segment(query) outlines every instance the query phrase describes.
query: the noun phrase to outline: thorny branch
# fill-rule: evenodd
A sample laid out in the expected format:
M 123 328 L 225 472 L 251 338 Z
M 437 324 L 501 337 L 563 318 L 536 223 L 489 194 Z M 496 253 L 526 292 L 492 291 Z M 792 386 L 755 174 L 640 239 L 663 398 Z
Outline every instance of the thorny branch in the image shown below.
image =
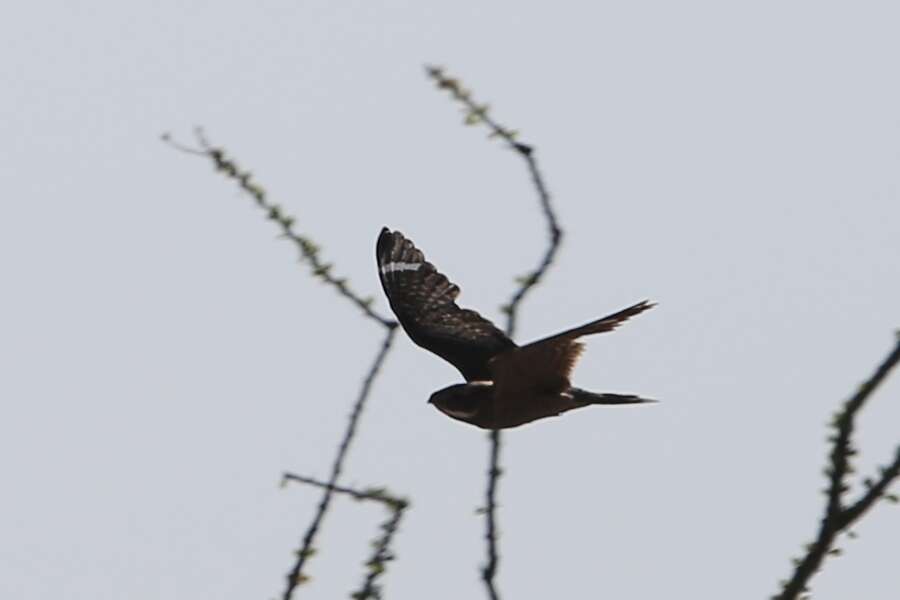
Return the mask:
M 216 170 L 237 182 L 242 190 L 252 197 L 256 204 L 265 211 L 268 218 L 276 223 L 282 231 L 282 236 L 295 244 L 300 252 L 301 260 L 306 260 L 310 265 L 313 275 L 333 287 L 342 295 L 362 310 L 366 316 L 389 328 L 398 326 L 395 321 L 381 315 L 371 308 L 373 297 L 363 297 L 350 289 L 345 278 L 335 277 L 332 273 L 333 265 L 323 261 L 319 255 L 320 247 L 308 237 L 295 232 L 293 228 L 295 220 L 292 216 L 285 214 L 280 206 L 268 200 L 265 189 L 253 180 L 252 173 L 241 169 L 234 160 L 227 155 L 224 149 L 211 145 L 201 128 L 196 128 L 195 133 L 199 148 L 190 147 L 175 141 L 167 134 L 163 135 L 163 141 L 182 152 L 207 157 L 212 161 Z
M 537 268 L 518 280 L 520 285 L 513 294 L 509 303 L 501 307 L 507 316 L 506 332 L 512 338 L 515 332 L 518 307 L 526 295 L 541 279 L 554 260 L 563 235 L 550 201 L 550 195 L 537 164 L 534 147 L 516 141 L 517 132 L 500 125 L 489 113 L 489 106 L 485 104 L 480 105 L 473 99 L 470 91 L 464 88 L 458 79 L 448 76 L 440 66 L 426 66 L 426 73 L 435 83 L 439 89 L 447 90 L 453 98 L 463 104 L 466 110 L 465 124 L 470 125 L 484 123 L 491 131 L 490 137 L 499 137 L 525 161 L 547 222 L 549 238 L 548 246 Z M 497 543 L 496 509 L 497 483 L 502 471 L 500 466 L 501 434 L 497 429 L 489 432 L 490 452 L 485 512 L 486 516 L 486 527 L 487 561 L 482 570 L 482 579 L 491 600 L 499 599 L 494 579 L 499 566 Z
M 825 492 L 827 501 L 816 540 L 807 546 L 807 554 L 801 559 L 795 559 L 795 569 L 791 579 L 782 583 L 782 591 L 773 600 L 793 600 L 807 593 L 809 581 L 819 569 L 827 556 L 841 554 L 840 548 L 834 547 L 837 537 L 856 522 L 882 497 L 894 502 L 900 501 L 896 495 L 886 493 L 888 487 L 900 474 L 900 446 L 891 464 L 880 469 L 880 476 L 876 479 L 868 478 L 864 480 L 866 491 L 854 502 L 847 503 L 845 496 L 849 488 L 845 478 L 853 471 L 851 459 L 857 452 L 852 440 L 857 415 L 871 395 L 900 361 L 900 332 L 895 347 L 873 374 L 856 392 L 835 415 L 831 425 L 835 430 L 833 436 L 829 438 L 833 445 L 830 455 L 830 464 L 826 471 L 829 483 Z
M 376 581 L 385 571 L 386 563 L 394 559 L 394 555 L 389 550 L 390 543 L 397 530 L 400 521 L 409 504 L 408 500 L 393 495 L 383 488 L 369 488 L 361 490 L 335 485 L 291 473 L 284 473 L 283 478 L 283 484 L 294 481 L 315 486 L 338 493 L 348 495 L 356 500 L 367 501 L 375 501 L 383 504 L 389 510 L 390 516 L 379 528 L 383 531 L 373 542 L 373 553 L 370 559 L 365 563 L 368 568 L 366 576 L 360 589 L 350 595 L 355 600 L 362 600 L 370 598 L 381 598 L 381 590 Z
M 348 421 L 348 425 L 335 457 L 328 483 L 316 513 L 303 538 L 302 545 L 297 554 L 296 563 L 287 576 L 287 585 L 283 596 L 283 600 L 289 600 L 296 586 L 306 580 L 306 576 L 302 573 L 306 560 L 312 553 L 314 539 L 330 503 L 334 489 L 343 467 L 343 463 L 351 442 L 354 438 L 359 419 L 370 391 L 372 382 L 379 371 L 386 355 L 390 349 L 397 328 L 388 328 L 382 346 L 365 378 L 356 402 L 352 410 Z
M 314 275 L 333 287 L 342 295 L 362 310 L 365 316 L 377 322 L 386 329 L 385 338 L 364 380 L 348 419 L 348 424 L 335 456 L 327 483 L 304 477 L 293 475 L 284 478 L 325 488 L 315 514 L 303 537 L 301 547 L 296 553 L 296 561 L 288 575 L 283 598 L 289 600 L 297 586 L 309 578 L 302 572 L 307 560 L 315 553 L 313 543 L 329 506 L 334 492 L 356 494 L 357 498 L 380 500 L 392 508 L 391 517 L 380 526 L 383 532 L 376 540 L 374 556 L 366 563 L 368 570 L 362 588 L 352 596 L 356 599 L 380 598 L 380 589 L 375 582 L 385 568 L 385 563 L 393 558 L 389 546 L 404 511 L 409 505 L 409 501 L 390 496 L 382 490 L 371 490 L 356 493 L 347 488 L 337 486 L 350 445 L 353 439 L 373 382 L 381 368 L 395 336 L 397 323 L 379 314 L 370 307 L 373 298 L 363 298 L 349 288 L 345 279 L 331 275 L 332 265 L 322 261 L 319 255 L 319 247 L 307 237 L 293 232 L 294 218 L 284 213 L 280 206 L 269 201 L 264 189 L 252 180 L 252 173 L 242 170 L 222 149 L 211 145 L 200 128 L 195 131 L 198 149 L 174 141 L 167 133 L 162 140 L 180 151 L 209 158 L 217 170 L 238 183 L 241 189 L 252 197 L 257 205 L 282 229 L 282 236 L 297 245 L 302 260 L 308 261 Z

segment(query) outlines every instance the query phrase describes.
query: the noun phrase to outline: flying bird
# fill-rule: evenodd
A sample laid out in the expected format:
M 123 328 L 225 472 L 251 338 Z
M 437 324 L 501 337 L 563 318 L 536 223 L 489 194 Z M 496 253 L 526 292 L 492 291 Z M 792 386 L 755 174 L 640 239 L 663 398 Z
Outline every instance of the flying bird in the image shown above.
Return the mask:
M 518 346 L 502 331 L 475 311 L 461 308 L 454 302 L 461 290 L 426 260 L 422 252 L 399 231 L 391 231 L 385 226 L 378 237 L 376 251 L 380 279 L 393 311 L 413 342 L 446 360 L 459 370 L 466 382 L 449 386 L 432 394 L 428 402 L 450 417 L 486 429 L 510 428 L 589 405 L 621 405 L 654 402 L 634 395 L 590 392 L 570 385 L 570 375 L 585 346 L 576 340 L 582 336 L 610 331 L 626 320 L 655 306 L 644 301 L 603 318 L 523 346 Z

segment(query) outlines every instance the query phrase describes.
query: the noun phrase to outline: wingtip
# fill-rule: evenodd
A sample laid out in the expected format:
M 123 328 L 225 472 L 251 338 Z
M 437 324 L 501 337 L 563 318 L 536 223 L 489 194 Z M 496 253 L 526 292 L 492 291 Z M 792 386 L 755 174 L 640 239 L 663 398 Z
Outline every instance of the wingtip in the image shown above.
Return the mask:
M 626 320 L 628 317 L 632 317 L 642 313 L 653 308 L 658 305 L 655 302 L 645 299 L 625 309 L 617 314 L 622 314 L 626 315 L 622 321 Z
M 376 244 L 376 256 L 379 261 L 389 250 L 389 246 L 392 233 L 388 227 L 384 226 L 380 232 Z
M 633 316 L 656 307 L 658 305 L 656 302 L 646 299 L 635 304 L 627 309 L 625 311 L 631 312 Z

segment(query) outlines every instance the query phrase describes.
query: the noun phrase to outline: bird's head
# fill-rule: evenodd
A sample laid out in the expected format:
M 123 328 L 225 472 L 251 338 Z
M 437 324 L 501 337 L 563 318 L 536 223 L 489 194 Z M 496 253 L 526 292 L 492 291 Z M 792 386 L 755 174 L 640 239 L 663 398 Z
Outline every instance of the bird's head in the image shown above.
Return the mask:
M 483 407 L 488 406 L 493 392 L 493 383 L 476 381 L 464 384 L 457 384 L 441 389 L 430 396 L 428 402 L 445 414 L 455 419 L 470 423 L 474 421 Z

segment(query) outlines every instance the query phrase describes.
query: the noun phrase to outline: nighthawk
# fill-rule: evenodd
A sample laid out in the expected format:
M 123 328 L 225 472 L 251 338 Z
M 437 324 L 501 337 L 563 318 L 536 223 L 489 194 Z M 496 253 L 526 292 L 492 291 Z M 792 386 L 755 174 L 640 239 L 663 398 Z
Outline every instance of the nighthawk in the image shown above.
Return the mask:
M 653 401 L 633 395 L 590 392 L 570 385 L 570 373 L 585 347 L 576 340 L 582 336 L 610 331 L 626 320 L 655 306 L 644 301 L 603 318 L 520 347 L 488 320 L 472 310 L 460 308 L 455 301 L 461 290 L 426 260 L 422 252 L 400 232 L 383 228 L 377 241 L 376 254 L 380 278 L 391 307 L 402 326 L 413 342 L 446 360 L 459 370 L 466 382 L 449 386 L 432 394 L 428 402 L 450 417 L 486 429 L 510 428 L 586 406 L 639 404 Z

